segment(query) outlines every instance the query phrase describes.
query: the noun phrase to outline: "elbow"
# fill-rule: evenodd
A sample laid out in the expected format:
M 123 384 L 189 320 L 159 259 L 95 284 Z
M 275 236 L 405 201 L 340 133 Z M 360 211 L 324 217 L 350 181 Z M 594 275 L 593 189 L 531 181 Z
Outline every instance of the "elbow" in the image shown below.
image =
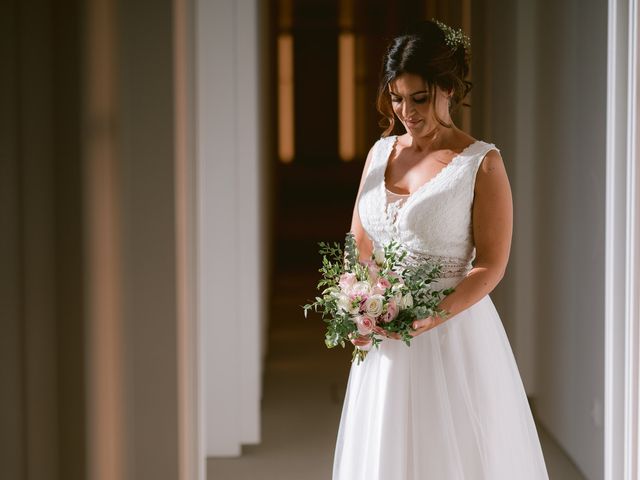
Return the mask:
M 484 272 L 486 285 L 488 285 L 491 291 L 501 282 L 504 277 L 506 273 L 506 265 L 501 262 L 476 262 L 475 267 L 477 268 L 479 267 Z
M 496 285 L 500 283 L 504 277 L 506 273 L 507 266 L 507 262 L 503 261 L 493 261 L 495 262 L 490 262 L 489 266 L 489 270 L 492 271 L 494 280 Z

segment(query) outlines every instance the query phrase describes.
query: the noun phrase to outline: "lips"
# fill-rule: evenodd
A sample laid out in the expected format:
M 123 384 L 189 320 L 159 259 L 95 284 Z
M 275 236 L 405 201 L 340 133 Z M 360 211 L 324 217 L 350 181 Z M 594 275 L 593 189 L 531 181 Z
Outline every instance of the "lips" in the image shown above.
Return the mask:
M 405 121 L 406 125 L 410 128 L 416 128 L 422 121 L 422 119 L 405 119 Z

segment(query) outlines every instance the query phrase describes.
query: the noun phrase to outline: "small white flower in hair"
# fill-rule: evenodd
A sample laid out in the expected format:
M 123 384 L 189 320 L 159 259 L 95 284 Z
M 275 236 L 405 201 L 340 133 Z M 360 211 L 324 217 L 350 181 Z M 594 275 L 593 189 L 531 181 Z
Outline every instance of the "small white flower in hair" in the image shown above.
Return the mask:
M 464 46 L 465 50 L 469 50 L 471 45 L 470 42 L 470 38 L 460 29 L 455 29 L 436 19 L 432 17 L 432 21 L 438 25 L 442 29 L 445 34 L 445 40 L 448 46 L 449 46 L 453 49 L 457 48 L 461 44 Z

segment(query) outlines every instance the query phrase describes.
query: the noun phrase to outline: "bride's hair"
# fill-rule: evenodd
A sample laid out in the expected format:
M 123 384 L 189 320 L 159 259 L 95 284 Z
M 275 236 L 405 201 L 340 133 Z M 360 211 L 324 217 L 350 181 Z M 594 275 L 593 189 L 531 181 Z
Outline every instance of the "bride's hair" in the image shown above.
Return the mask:
M 380 126 L 385 129 L 382 136 L 387 136 L 396 133 L 402 133 L 402 125 L 397 122 L 392 108 L 388 84 L 403 73 L 417 74 L 425 80 L 435 120 L 445 127 L 451 127 L 451 124 L 445 124 L 435 111 L 436 86 L 446 91 L 453 90 L 449 112 L 455 111 L 461 104 L 467 107 L 471 105 L 462 102 L 472 88 L 472 82 L 465 80 L 469 72 L 470 52 L 460 43 L 451 48 L 447 43 L 444 31 L 435 22 L 427 20 L 419 23 L 401 35 L 393 39 L 388 46 L 383 59 L 376 105 L 379 112 L 383 117 L 380 122 Z

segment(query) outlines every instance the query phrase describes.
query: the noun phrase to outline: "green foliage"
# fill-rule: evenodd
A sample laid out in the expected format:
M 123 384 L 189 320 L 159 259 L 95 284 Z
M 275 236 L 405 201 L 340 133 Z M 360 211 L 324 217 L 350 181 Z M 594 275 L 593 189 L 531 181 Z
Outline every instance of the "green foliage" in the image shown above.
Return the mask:
M 352 232 L 347 232 L 345 240 L 345 265 L 347 269 L 358 264 L 359 260 L 359 253 L 355 239 L 355 237 Z
M 446 319 L 446 313 L 438 306 L 442 298 L 456 290 L 452 288 L 440 290 L 431 289 L 431 284 L 438 279 L 441 272 L 441 265 L 427 263 L 414 266 L 404 266 L 403 262 L 408 254 L 395 239 L 383 247 L 382 253 L 378 251 L 374 252 L 369 266 L 360 262 L 358 250 L 354 235 L 350 232 L 345 236 L 344 248 L 338 243 L 319 242 L 319 251 L 322 258 L 321 277 L 316 288 L 322 293 L 313 302 L 302 306 L 306 318 L 310 309 L 319 314 L 326 324 L 325 343 L 328 348 L 343 347 L 359 334 L 355 320 L 357 316 L 364 315 L 363 304 L 369 294 L 354 294 L 351 289 L 349 296 L 340 288 L 340 279 L 343 274 L 348 273 L 359 282 L 373 288 L 373 279 L 370 273 L 370 268 L 374 269 L 379 278 L 384 278 L 391 285 L 387 288 L 379 287 L 383 292 L 383 309 L 376 319 L 377 325 L 390 332 L 398 333 L 403 341 L 409 346 L 412 338 L 412 325 L 415 320 L 437 315 Z M 380 319 L 385 315 L 393 302 L 398 304 L 399 311 L 396 317 L 388 323 L 381 323 Z M 354 348 L 352 360 L 358 363 L 366 357 L 367 351 L 360 348 Z M 371 348 L 377 348 L 382 340 L 377 334 L 370 334 Z M 401 309 L 397 299 L 408 297 L 412 300 Z

